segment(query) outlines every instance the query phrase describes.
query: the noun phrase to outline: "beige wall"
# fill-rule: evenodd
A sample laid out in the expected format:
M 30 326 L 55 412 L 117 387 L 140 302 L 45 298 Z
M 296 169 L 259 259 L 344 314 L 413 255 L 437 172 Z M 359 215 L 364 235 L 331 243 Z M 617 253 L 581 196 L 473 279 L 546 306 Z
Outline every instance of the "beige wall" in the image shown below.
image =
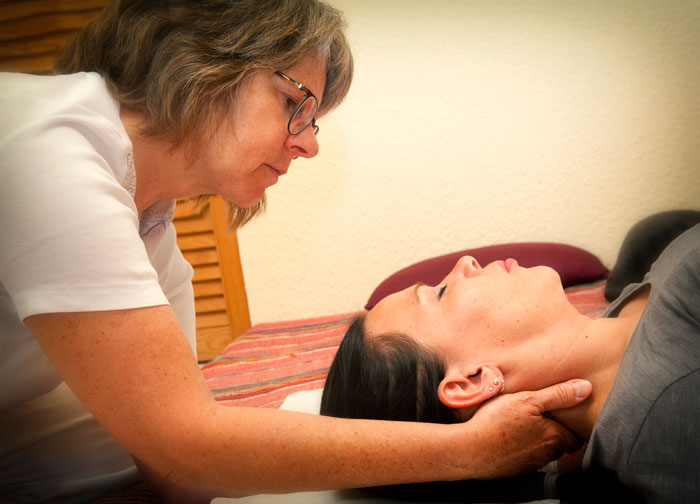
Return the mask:
M 611 267 L 626 230 L 642 216 L 669 208 L 700 208 L 700 4 L 697 0 L 521 1 L 332 0 L 346 15 L 356 61 L 356 77 L 350 95 L 340 109 L 319 121 L 321 152 L 315 159 L 294 161 L 289 174 L 268 191 L 269 211 L 240 232 L 241 252 L 253 323 L 344 312 L 361 308 L 374 287 L 389 273 L 424 258 L 465 248 L 515 241 L 555 241 L 586 247 Z

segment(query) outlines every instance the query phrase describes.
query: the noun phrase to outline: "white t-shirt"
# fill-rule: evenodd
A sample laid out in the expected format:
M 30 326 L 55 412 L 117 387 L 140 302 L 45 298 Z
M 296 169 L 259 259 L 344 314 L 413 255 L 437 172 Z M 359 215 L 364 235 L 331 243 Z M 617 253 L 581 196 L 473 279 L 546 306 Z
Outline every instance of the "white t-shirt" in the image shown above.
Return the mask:
M 61 76 L 32 76 L 20 74 L 0 74 L 0 295 L 0 500 L 19 484 L 23 489 L 14 499 L 74 493 L 92 488 L 109 489 L 135 477 L 130 456 L 107 456 L 107 452 L 126 454 L 124 449 L 93 421 L 65 385 L 34 339 L 22 322 L 27 316 L 44 313 L 114 310 L 171 304 L 195 353 L 195 326 L 191 268 L 178 249 L 172 219 L 174 201 L 160 201 L 139 215 L 134 203 L 135 179 L 131 143 L 119 118 L 119 104 L 108 94 L 103 79 L 93 72 Z M 60 411 L 61 422 L 37 420 L 40 411 Z M 81 437 L 81 431 L 94 447 L 84 446 L 77 455 L 70 449 Z M 64 481 L 74 473 L 76 482 Z

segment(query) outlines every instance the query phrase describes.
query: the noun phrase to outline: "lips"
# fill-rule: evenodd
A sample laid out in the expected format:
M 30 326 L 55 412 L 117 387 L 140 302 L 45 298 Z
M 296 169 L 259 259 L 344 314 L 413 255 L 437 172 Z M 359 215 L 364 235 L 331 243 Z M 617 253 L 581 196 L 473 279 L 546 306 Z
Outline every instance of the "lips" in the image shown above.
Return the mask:
M 518 265 L 517 260 L 516 260 L 512 258 L 509 258 L 504 261 L 504 263 L 506 271 L 510 272 L 511 271 L 513 267 L 517 267 Z
M 287 173 L 288 169 L 279 169 L 274 167 L 274 166 L 267 164 L 267 165 L 272 171 L 276 172 L 278 176 L 281 176 Z

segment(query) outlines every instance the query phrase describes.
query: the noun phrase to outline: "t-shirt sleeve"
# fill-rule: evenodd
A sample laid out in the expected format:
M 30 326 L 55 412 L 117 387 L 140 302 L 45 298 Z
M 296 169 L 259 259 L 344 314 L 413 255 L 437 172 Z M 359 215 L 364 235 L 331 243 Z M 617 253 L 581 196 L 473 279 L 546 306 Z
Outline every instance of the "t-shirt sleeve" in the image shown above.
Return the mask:
M 194 295 L 192 283 L 193 269 L 183 256 L 177 244 L 177 234 L 174 226 L 171 222 L 166 228 L 156 247 L 147 247 L 150 259 L 158 274 L 159 283 L 187 338 L 192 350 L 196 353 L 196 328 L 194 302 Z
M 115 162 L 127 162 L 128 140 L 97 114 L 77 119 L 69 115 L 52 116 L 50 120 L 38 120 L 15 132 L 0 143 L 0 210 L 1 214 L 0 279 L 11 297 L 21 319 L 40 313 L 113 310 L 169 304 L 138 232 L 138 214 L 132 198 L 116 179 Z

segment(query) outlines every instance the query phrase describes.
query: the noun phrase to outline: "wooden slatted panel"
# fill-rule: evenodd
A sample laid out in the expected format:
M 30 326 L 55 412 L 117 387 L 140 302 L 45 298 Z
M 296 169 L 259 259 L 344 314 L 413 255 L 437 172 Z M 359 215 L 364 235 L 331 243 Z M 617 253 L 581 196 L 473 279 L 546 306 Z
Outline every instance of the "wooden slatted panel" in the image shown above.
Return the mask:
M 207 265 L 199 265 L 195 267 L 193 282 L 216 280 L 221 279 L 222 275 L 221 269 L 220 269 L 218 264 L 211 264 Z
M 227 215 L 224 202 L 215 197 L 210 203 L 199 208 L 191 201 L 179 201 L 175 213 L 175 225 L 178 232 L 178 244 L 195 271 L 193 284 L 195 295 L 198 359 L 202 361 L 212 359 L 235 337 L 241 334 L 250 327 L 250 322 L 236 235 L 226 227 Z M 76 31 L 95 16 L 108 0 L 0 0 L 0 70 L 41 74 L 49 74 L 56 53 Z
M 214 349 L 204 353 L 198 350 L 199 360 L 202 361 L 207 361 L 217 356 L 231 341 L 231 331 L 230 326 L 224 325 L 212 327 L 203 327 L 197 329 L 197 335 L 198 341 L 206 341 L 207 348 Z M 202 355 L 208 356 L 203 360 Z
M 69 39 L 73 33 L 95 17 L 101 8 L 106 4 L 107 0 L 5 0 L 0 3 L 0 71 L 17 71 L 42 74 L 49 73 L 56 53 Z
M 178 232 L 178 244 L 185 257 L 194 268 L 193 285 L 195 292 L 195 299 L 198 357 L 200 361 L 208 360 L 217 354 L 219 349 L 214 348 L 208 336 L 215 332 L 221 341 L 230 342 L 234 337 L 228 324 L 223 286 L 216 248 L 216 242 L 208 203 L 199 205 L 192 201 L 182 200 L 178 202 L 174 223 Z M 209 288 L 200 288 L 201 283 Z
M 191 265 L 200 265 L 213 264 L 218 262 L 218 259 L 216 249 L 211 249 L 192 251 L 185 252 L 184 254 L 185 257 Z M 183 232 L 179 229 L 178 227 L 178 232 Z
M 250 327 L 250 322 L 235 234 L 225 228 L 225 222 L 221 222 L 222 230 L 217 229 L 217 220 L 226 218 L 224 204 L 217 198 L 211 198 L 208 202 L 199 204 L 192 200 L 179 200 L 176 209 L 174 223 L 178 233 L 178 245 L 194 269 L 193 284 L 195 295 L 198 355 L 200 361 L 209 360 L 214 357 L 231 341 Z
M 198 282 L 193 285 L 194 289 L 194 293 L 196 297 L 203 297 L 223 294 L 223 286 L 222 282 L 218 280 L 212 281 L 204 281 Z
M 215 236 L 217 240 L 217 250 L 219 257 L 219 265 L 222 272 L 222 280 L 225 294 L 229 324 L 235 338 L 249 329 L 251 325 L 241 261 L 236 233 L 229 228 L 229 212 L 225 202 L 219 197 L 213 197 L 210 202 L 210 206 Z
M 228 317 L 225 313 L 219 312 L 218 313 L 204 314 L 198 314 L 196 321 L 196 325 L 198 332 L 199 337 L 199 328 L 218 328 L 225 327 L 228 321 Z M 198 349 L 198 352 L 206 352 L 206 349 Z M 230 330 L 229 328 L 229 342 L 231 337 Z M 207 359 L 199 359 L 202 360 L 209 360 Z M 198 337 L 198 343 L 200 342 Z
M 188 251 L 199 250 L 216 247 L 216 238 L 212 232 L 212 229 L 210 225 L 210 230 L 207 232 L 189 234 L 185 233 L 182 234 L 178 233 L 178 244 L 183 251 Z M 177 218 L 175 222 L 180 222 Z
M 195 308 L 197 313 L 210 313 L 225 312 L 226 308 L 226 304 L 223 295 L 215 295 L 195 299 Z

